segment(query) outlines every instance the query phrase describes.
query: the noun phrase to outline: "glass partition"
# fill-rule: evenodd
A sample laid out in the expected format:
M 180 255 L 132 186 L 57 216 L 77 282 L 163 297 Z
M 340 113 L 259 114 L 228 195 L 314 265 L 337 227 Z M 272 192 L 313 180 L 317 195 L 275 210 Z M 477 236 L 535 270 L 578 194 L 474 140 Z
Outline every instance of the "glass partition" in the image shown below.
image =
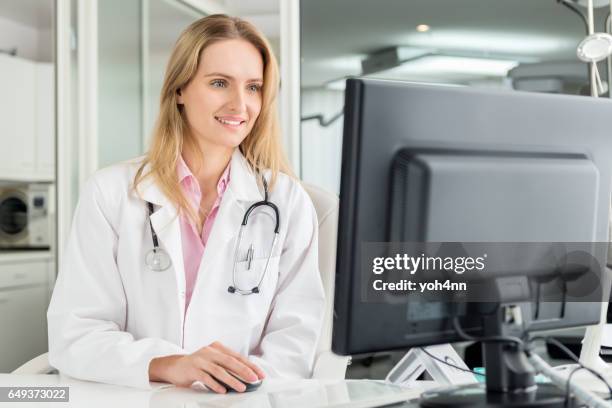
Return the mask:
M 145 11 L 145 24 L 143 28 L 144 41 L 143 46 L 143 71 L 144 75 L 143 114 L 143 145 L 146 150 L 151 132 L 159 110 L 159 98 L 166 66 L 175 42 L 180 34 L 190 23 L 206 15 L 176 0 L 145 0 L 149 11 Z
M 104 167 L 116 162 L 140 155 L 142 151 L 142 122 L 141 118 L 143 106 L 141 87 L 142 79 L 141 70 L 141 0 L 105 0 L 98 2 L 98 167 Z
M 99 81 L 98 96 L 98 166 L 102 167 L 144 154 L 158 110 L 158 101 L 166 64 L 178 35 L 186 26 L 205 15 L 177 0 L 105 0 L 98 2 L 98 75 Z

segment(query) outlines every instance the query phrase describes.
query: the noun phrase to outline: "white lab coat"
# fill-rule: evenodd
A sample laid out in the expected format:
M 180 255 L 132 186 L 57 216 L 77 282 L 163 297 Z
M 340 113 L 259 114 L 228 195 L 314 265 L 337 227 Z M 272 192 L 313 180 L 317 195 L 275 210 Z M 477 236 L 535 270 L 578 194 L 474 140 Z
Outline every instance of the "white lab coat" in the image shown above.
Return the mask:
M 148 367 L 152 358 L 174 354 L 188 354 L 217 341 L 250 358 L 271 377 L 303 378 L 310 376 L 324 313 L 324 294 L 319 274 L 317 249 L 318 225 L 314 207 L 300 183 L 281 173 L 269 199 L 278 206 L 280 213 L 280 235 L 258 294 L 245 296 L 229 293 L 237 234 L 245 211 L 253 203 L 264 197 L 243 155 L 236 149 L 231 159 L 230 182 L 225 192 L 203 256 L 190 304 L 185 315 L 185 281 L 180 224 L 176 209 L 149 178 L 139 188 L 141 199 L 132 191 L 132 181 L 139 162 L 135 161 L 115 165 L 96 172 L 84 186 L 75 213 L 72 228 L 48 312 L 49 363 L 64 374 L 82 379 L 149 389 Z M 273 235 L 273 223 L 264 206 L 259 215 L 251 216 L 242 239 L 239 261 L 244 260 L 249 244 L 254 243 L 255 254 L 250 270 L 245 272 L 245 262 L 237 263 L 237 286 L 251 288 L 263 269 Z M 146 203 L 143 199 L 156 205 L 151 220 L 161 245 L 170 255 L 173 267 L 163 272 L 151 271 L 145 264 L 145 255 L 153 246 Z

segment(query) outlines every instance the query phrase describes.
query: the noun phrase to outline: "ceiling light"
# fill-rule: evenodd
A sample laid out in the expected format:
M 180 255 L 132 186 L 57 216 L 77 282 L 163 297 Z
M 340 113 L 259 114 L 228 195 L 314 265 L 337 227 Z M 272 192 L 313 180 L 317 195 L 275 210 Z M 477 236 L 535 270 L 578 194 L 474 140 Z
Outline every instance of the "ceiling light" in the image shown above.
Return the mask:
M 430 30 L 430 26 L 426 24 L 418 24 L 416 28 L 417 32 L 423 33 L 428 31 Z
M 441 50 L 423 49 L 411 47 L 393 47 L 371 54 L 363 60 L 361 73 L 349 74 L 375 78 L 428 82 L 461 83 L 484 78 L 503 78 L 507 76 L 508 72 L 519 64 L 519 60 L 509 56 L 456 55 L 452 52 L 446 52 Z M 326 88 L 334 90 L 344 90 L 346 76 L 335 80 L 329 81 L 325 84 Z
M 418 59 L 405 63 L 393 68 L 372 74 L 372 76 L 394 79 L 426 77 L 436 78 L 453 77 L 505 77 L 510 69 L 518 65 L 518 61 L 453 56 L 437 55 L 429 55 Z
M 546 53 L 556 53 L 575 49 L 576 38 L 569 36 L 535 35 L 517 32 L 498 32 L 490 30 L 475 31 L 471 30 L 447 30 L 443 28 L 437 28 L 436 30 L 432 30 L 426 35 L 416 32 L 410 32 L 397 38 L 396 42 L 400 44 L 410 44 L 411 47 L 449 50 L 454 50 L 461 53 L 468 52 L 486 52 L 498 54 L 515 54 L 524 57 L 528 56 L 539 57 Z

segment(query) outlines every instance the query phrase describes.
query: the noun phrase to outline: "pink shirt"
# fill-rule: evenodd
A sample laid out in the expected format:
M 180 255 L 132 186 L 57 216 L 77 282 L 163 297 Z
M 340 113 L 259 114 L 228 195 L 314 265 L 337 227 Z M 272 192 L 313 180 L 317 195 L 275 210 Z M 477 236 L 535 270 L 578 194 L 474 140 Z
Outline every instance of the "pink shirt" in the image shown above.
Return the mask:
M 202 232 L 198 232 L 186 215 L 181 215 L 180 219 L 183 254 L 184 262 L 186 287 L 185 308 L 186 313 L 190 301 L 200 265 L 203 253 L 217 214 L 222 197 L 229 183 L 230 175 L 230 165 L 228 165 L 217 183 L 217 197 L 212 207 L 203 224 Z M 202 196 L 199 184 L 181 156 L 177 165 L 177 171 L 180 183 L 187 198 L 191 203 L 194 209 L 199 209 Z

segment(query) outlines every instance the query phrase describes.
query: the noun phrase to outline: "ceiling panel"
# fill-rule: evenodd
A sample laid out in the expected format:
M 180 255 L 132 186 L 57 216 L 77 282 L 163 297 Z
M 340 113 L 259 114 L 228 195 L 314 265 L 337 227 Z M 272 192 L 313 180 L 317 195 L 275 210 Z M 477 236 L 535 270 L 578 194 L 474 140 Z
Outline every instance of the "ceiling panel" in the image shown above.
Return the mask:
M 495 54 L 503 54 L 541 60 L 576 59 L 575 50 L 578 43 L 584 36 L 585 28 L 580 18 L 555 0 L 318 0 L 301 0 L 301 24 L 302 86 L 318 86 L 329 80 L 347 75 L 355 75 L 360 73 L 360 60 L 369 53 L 392 46 L 412 46 Z M 607 8 L 596 10 L 597 26 L 601 31 Z M 420 24 L 428 24 L 432 29 L 426 33 L 418 33 L 415 28 Z

